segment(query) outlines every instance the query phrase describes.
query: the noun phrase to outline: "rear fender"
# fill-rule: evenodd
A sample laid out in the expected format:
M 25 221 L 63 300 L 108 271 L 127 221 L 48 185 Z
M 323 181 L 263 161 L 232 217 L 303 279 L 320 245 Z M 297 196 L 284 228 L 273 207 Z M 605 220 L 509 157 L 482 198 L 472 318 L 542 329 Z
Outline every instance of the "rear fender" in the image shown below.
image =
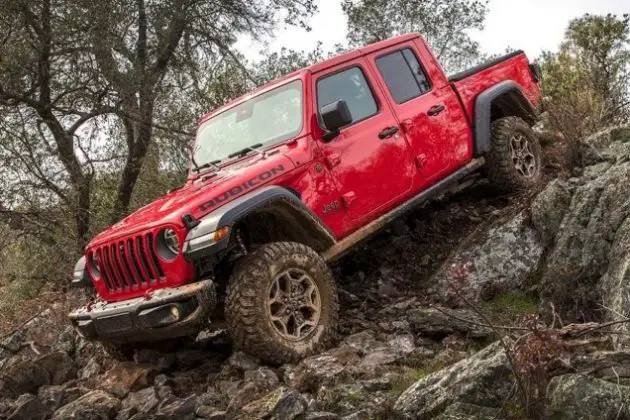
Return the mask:
M 213 255 L 227 248 L 233 231 L 233 227 L 250 215 L 257 213 L 263 213 L 272 214 L 285 225 L 293 234 L 292 240 L 303 243 L 321 252 L 335 244 L 335 238 L 323 223 L 300 199 L 296 194 L 285 188 L 277 186 L 268 186 L 244 195 L 212 212 L 203 218 L 198 225 L 190 230 L 186 238 L 183 251 L 187 259 L 194 260 L 204 256 Z M 229 227 L 229 234 L 216 243 L 212 239 L 212 233 L 224 227 Z
M 497 84 L 482 92 L 477 98 L 475 104 L 475 116 L 474 120 L 475 140 L 475 156 L 480 156 L 490 151 L 492 147 L 491 140 L 491 124 L 494 119 L 509 116 L 517 116 L 522 118 L 528 123 L 533 125 L 539 116 L 534 106 L 523 92 L 519 85 L 513 81 L 508 80 Z

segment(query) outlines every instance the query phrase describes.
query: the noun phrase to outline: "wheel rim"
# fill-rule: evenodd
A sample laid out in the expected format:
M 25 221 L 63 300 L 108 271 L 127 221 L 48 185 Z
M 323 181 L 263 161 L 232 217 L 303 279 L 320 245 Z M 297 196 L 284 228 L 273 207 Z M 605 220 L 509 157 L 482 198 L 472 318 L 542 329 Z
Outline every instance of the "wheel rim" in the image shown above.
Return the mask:
M 532 150 L 530 141 L 526 137 L 521 134 L 515 134 L 511 139 L 510 144 L 513 164 L 518 173 L 525 178 L 530 178 L 535 176 L 536 172 L 536 158 Z
M 276 332 L 286 339 L 294 341 L 302 340 L 313 332 L 318 324 L 321 313 L 321 296 L 317 285 L 310 275 L 300 269 L 295 268 L 284 271 L 274 278 L 269 287 L 267 297 L 267 309 L 270 321 Z

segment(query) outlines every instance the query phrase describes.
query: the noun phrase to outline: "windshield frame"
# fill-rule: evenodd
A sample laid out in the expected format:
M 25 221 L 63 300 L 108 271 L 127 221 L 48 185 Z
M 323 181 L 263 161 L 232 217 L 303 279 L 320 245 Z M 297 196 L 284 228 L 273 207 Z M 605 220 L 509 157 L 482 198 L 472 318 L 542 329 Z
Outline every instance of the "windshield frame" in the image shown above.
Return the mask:
M 195 133 L 195 139 L 193 143 L 193 147 L 190 153 L 189 166 L 189 179 L 198 177 L 201 174 L 213 168 L 211 167 L 205 168 L 199 172 L 195 172 L 195 164 L 192 162 L 195 156 L 195 152 L 199 146 L 200 138 L 197 134 L 202 126 L 210 120 L 223 114 L 242 104 L 278 89 L 281 89 L 292 83 L 299 82 L 301 93 L 301 116 L 300 127 L 289 138 L 276 139 L 272 139 L 255 148 L 264 152 L 271 146 L 276 146 L 296 138 L 303 136 L 304 132 L 307 128 L 307 107 L 308 107 L 306 90 L 308 85 L 306 82 L 303 74 L 300 73 L 291 77 L 273 82 L 238 98 L 203 116 L 197 126 Z M 217 166 L 221 167 L 226 164 L 230 164 L 245 158 L 247 156 L 228 158 L 226 155 Z M 207 162 L 195 162 L 200 166 Z

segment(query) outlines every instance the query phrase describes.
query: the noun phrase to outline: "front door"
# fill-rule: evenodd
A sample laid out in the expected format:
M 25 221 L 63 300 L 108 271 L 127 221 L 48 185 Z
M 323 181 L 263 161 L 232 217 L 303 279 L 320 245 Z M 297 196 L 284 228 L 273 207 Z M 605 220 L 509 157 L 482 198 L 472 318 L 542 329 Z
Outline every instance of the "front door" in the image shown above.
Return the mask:
M 330 142 L 320 142 L 325 161 L 337 183 L 341 196 L 341 200 L 352 219 L 360 219 L 362 223 L 378 216 L 397 204 L 401 197 L 410 191 L 415 170 L 410 149 L 387 102 L 379 85 L 369 79 L 370 75 L 365 69 L 365 60 L 343 65 L 321 76 L 315 75 L 314 80 L 316 95 L 316 110 L 338 100 L 345 100 L 352 116 L 352 123 L 342 128 L 339 135 Z

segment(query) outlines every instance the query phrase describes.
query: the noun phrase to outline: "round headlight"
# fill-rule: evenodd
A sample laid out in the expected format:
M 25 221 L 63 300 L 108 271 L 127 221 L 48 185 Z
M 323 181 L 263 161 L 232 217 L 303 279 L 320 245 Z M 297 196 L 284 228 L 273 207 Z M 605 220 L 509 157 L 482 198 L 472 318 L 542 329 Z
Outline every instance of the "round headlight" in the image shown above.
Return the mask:
M 171 229 L 165 229 L 163 234 L 164 242 L 169 250 L 175 254 L 179 254 L 179 246 L 180 248 L 179 241 L 177 235 L 175 231 Z

